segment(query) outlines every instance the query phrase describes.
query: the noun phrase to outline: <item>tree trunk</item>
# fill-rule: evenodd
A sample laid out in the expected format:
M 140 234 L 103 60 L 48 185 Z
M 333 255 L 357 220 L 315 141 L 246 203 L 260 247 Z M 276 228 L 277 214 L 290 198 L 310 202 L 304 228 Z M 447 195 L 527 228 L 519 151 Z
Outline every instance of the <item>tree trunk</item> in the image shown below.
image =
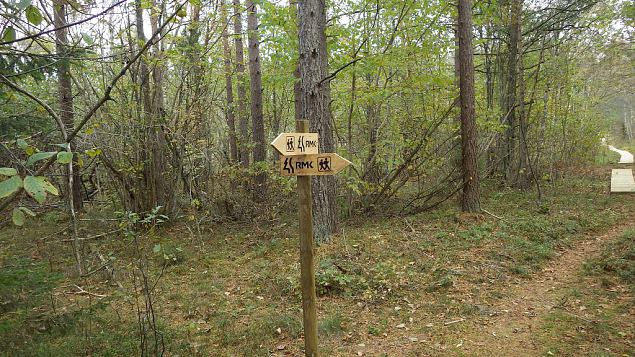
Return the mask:
M 524 189 L 528 187 L 530 183 L 529 152 L 527 137 L 529 128 L 528 121 L 528 113 L 525 104 L 526 83 L 524 76 L 524 64 L 522 50 L 522 38 L 519 38 L 518 76 L 519 87 L 518 96 L 518 125 L 519 129 L 518 144 L 519 150 L 517 176 L 517 186 Z
M 239 136 L 237 142 L 240 163 L 245 167 L 249 166 L 248 135 L 248 121 L 246 105 L 246 83 L 245 72 L 244 55 L 242 35 L 242 20 L 240 0 L 233 0 L 234 10 L 234 39 L 236 59 L 235 67 L 236 69 L 238 84 L 237 83 L 238 102 Z
M 319 133 L 319 150 L 323 153 L 333 152 L 335 148 L 329 107 L 330 101 L 330 82 L 326 79 L 328 75 L 328 63 L 326 37 L 325 31 L 326 17 L 325 1 L 321 0 L 300 0 L 298 10 L 299 32 L 299 62 L 301 82 L 301 101 L 302 117 L 311 121 L 311 131 Z M 332 233 L 336 233 L 337 227 L 336 184 L 333 176 L 320 176 L 313 178 L 313 201 L 314 233 L 317 242 L 329 240 Z
M 461 134 L 463 187 L 461 204 L 463 212 L 480 212 L 480 201 L 477 145 L 476 140 L 477 134 L 476 130 L 474 84 L 474 72 L 472 46 L 472 23 L 471 0 L 459 0 L 458 6 L 459 64 L 459 75 L 461 114 Z
M 257 12 L 257 7 L 252 0 L 247 0 L 248 40 L 248 47 L 250 78 L 251 102 L 252 135 L 253 147 L 253 160 L 254 164 L 264 164 L 266 158 L 264 124 L 263 112 L 262 85 L 259 46 L 259 38 Z M 263 168 L 257 168 L 258 172 L 255 178 L 254 197 L 255 201 L 262 201 L 266 196 L 266 173 Z
M 517 97 L 516 93 L 518 69 L 518 47 L 521 35 L 520 30 L 520 19 L 522 8 L 522 0 L 512 0 L 511 4 L 510 15 L 511 19 L 509 29 L 510 34 L 508 60 L 505 108 L 505 113 L 508 113 L 507 128 L 505 134 L 506 152 L 504 158 L 505 179 L 508 185 L 514 185 L 517 178 L 517 173 L 515 169 L 518 167 L 517 162 L 516 147 L 519 142 L 517 132 L 517 117 L 516 113 Z
M 173 198 L 175 194 L 173 190 L 166 189 L 171 186 L 168 181 L 169 179 L 165 173 L 165 160 L 168 160 L 166 150 L 167 146 L 166 139 L 162 127 L 165 123 L 165 99 L 163 87 L 163 83 L 165 67 L 162 60 L 163 54 L 161 36 L 155 40 L 153 47 L 153 57 L 158 60 L 154 65 L 152 71 L 153 87 L 152 96 L 151 119 L 149 124 L 151 151 L 151 171 L 150 180 L 152 180 L 152 186 L 155 193 L 151 205 L 146 209 L 152 209 L 158 206 L 162 206 L 167 213 L 171 213 L 174 206 Z M 150 20 L 152 33 L 156 33 L 159 27 L 159 12 L 164 6 L 164 4 L 160 4 L 155 0 L 154 5 L 150 14 Z
M 151 179 L 153 175 L 153 171 L 151 162 L 152 158 L 152 140 L 151 129 L 154 125 L 152 117 L 152 98 L 150 88 L 150 75 L 147 60 L 144 55 L 139 62 L 139 77 L 138 79 L 140 88 L 142 105 L 142 111 L 141 120 L 144 125 L 142 131 L 143 145 L 140 149 L 140 162 L 143 164 L 144 184 L 138 189 L 145 194 L 140 194 L 136 197 L 136 201 L 131 209 L 138 211 L 143 211 L 153 206 L 156 201 L 156 190 Z M 137 45 L 140 48 L 146 44 L 146 38 L 143 30 L 144 26 L 143 11 L 141 5 L 141 0 L 136 0 L 135 4 L 136 20 Z
M 58 81 L 58 97 L 60 108 L 60 116 L 67 133 L 71 133 L 74 129 L 74 116 L 70 62 L 66 58 L 70 57 L 68 43 L 68 29 L 63 27 L 67 22 L 65 1 L 59 0 L 54 1 L 54 19 L 56 42 L 56 52 L 61 59 L 57 67 Z M 69 196 L 69 201 L 75 211 L 81 210 L 83 206 L 81 187 L 81 178 L 77 164 L 77 157 L 75 154 L 73 160 L 66 170 L 67 179 L 66 191 Z M 74 153 L 76 150 L 76 140 L 73 139 L 70 143 L 70 150 Z
M 232 74 L 231 63 L 231 51 L 229 43 L 229 37 L 227 29 L 229 25 L 227 14 L 227 6 L 224 0 L 221 6 L 223 21 L 226 25 L 223 29 L 222 37 L 224 54 L 225 89 L 226 91 L 226 119 L 228 127 L 229 135 L 230 159 L 232 163 L 238 162 L 239 158 L 237 147 L 237 141 L 235 123 L 235 108 L 233 96 Z

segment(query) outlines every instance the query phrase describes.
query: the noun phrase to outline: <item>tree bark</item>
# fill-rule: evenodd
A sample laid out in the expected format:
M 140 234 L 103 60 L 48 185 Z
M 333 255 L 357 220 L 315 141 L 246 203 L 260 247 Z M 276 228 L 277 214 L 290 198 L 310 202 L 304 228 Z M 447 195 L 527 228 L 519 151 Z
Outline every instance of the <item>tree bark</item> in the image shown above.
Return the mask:
M 328 75 L 328 66 L 327 47 L 325 30 L 326 18 L 325 2 L 321 0 L 300 0 L 298 8 L 299 36 L 299 63 L 301 83 L 301 112 L 303 118 L 311 121 L 311 131 L 319 133 L 319 150 L 323 153 L 333 152 L 335 148 L 329 107 L 330 101 L 330 83 L 327 79 Z M 330 239 L 331 234 L 336 233 L 337 227 L 336 184 L 333 176 L 313 177 L 313 202 L 314 234 L 317 241 L 322 242 Z
M 227 14 L 227 9 L 225 1 L 222 2 L 221 9 L 224 23 L 226 24 L 223 28 L 222 39 L 223 43 L 224 57 L 225 87 L 226 95 L 226 119 L 228 127 L 229 135 L 230 161 L 234 163 L 238 162 L 239 158 L 237 147 L 237 139 L 235 123 L 235 107 L 233 93 L 231 58 L 231 51 L 229 43 L 229 37 L 227 29 L 229 25 Z
M 67 24 L 66 8 L 65 1 L 59 0 L 54 1 L 54 20 L 56 40 L 56 51 L 60 59 L 57 69 L 58 79 L 58 99 L 60 107 L 60 118 L 65 128 L 66 133 L 72 133 L 74 130 L 74 114 L 72 88 L 69 54 L 68 35 L 68 29 L 63 27 Z M 77 156 L 73 154 L 73 159 L 66 171 L 66 175 L 71 179 L 66 181 L 67 194 L 74 210 L 77 211 L 83 209 L 83 203 L 81 189 L 81 178 L 77 164 Z M 70 140 L 70 150 L 74 153 L 76 150 L 76 139 Z
M 520 19 L 522 8 L 522 0 L 512 0 L 511 2 L 509 31 L 510 35 L 508 56 L 505 104 L 505 113 L 509 113 L 507 120 L 507 128 L 505 134 L 505 144 L 506 150 L 503 161 L 505 173 L 505 178 L 508 185 L 514 185 L 517 178 L 517 162 L 516 147 L 518 143 L 517 124 L 517 111 L 516 113 L 517 97 L 518 53 L 518 49 L 521 34 L 520 29 Z
M 162 63 L 163 52 L 161 40 L 162 36 L 159 36 L 153 45 L 153 57 L 158 60 L 154 65 L 152 71 L 153 86 L 152 95 L 151 119 L 149 123 L 151 158 L 151 173 L 150 175 L 151 185 L 154 191 L 151 204 L 147 209 L 152 209 L 158 206 L 162 206 L 168 213 L 172 211 L 174 194 L 173 190 L 168 190 L 168 178 L 165 174 L 165 160 L 167 160 L 167 154 L 166 150 L 167 146 L 166 139 L 161 127 L 165 124 L 165 99 L 163 85 L 165 67 Z M 155 0 L 150 15 L 150 21 L 152 33 L 157 32 L 159 27 L 159 12 L 164 6 L 164 4 L 159 4 L 159 0 Z
M 247 0 L 248 40 L 248 47 L 250 78 L 251 103 L 252 136 L 253 146 L 253 160 L 254 164 L 260 163 L 264 164 L 266 158 L 264 124 L 263 112 L 262 85 L 259 46 L 259 38 L 257 12 L 257 8 L 253 0 Z M 258 172 L 255 178 L 254 197 L 255 201 L 262 201 L 266 196 L 266 173 L 263 168 L 257 168 Z
M 234 12 L 234 38 L 236 61 L 235 65 L 237 76 L 238 112 L 239 126 L 239 136 L 237 142 L 240 163 L 245 167 L 249 166 L 248 135 L 248 121 L 246 105 L 246 83 L 243 45 L 242 34 L 242 24 L 241 5 L 240 0 L 233 0 Z
M 461 132 L 463 187 L 461 204 L 463 212 L 480 212 L 480 201 L 477 145 L 476 140 L 477 136 L 475 114 L 474 75 L 472 40 L 472 21 L 471 0 L 459 0 L 458 4 L 459 66 L 459 77 L 461 112 Z

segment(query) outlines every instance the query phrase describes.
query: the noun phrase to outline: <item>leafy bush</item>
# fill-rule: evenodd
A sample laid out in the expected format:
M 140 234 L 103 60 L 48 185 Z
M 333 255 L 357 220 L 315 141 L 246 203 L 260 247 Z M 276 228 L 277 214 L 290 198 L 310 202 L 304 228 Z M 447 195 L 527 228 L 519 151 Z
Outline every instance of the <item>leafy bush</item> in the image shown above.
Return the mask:
M 367 287 L 366 280 L 361 276 L 350 274 L 331 260 L 325 260 L 320 263 L 316 275 L 316 283 L 317 293 L 320 295 L 335 295 L 339 294 L 352 295 L 363 290 Z

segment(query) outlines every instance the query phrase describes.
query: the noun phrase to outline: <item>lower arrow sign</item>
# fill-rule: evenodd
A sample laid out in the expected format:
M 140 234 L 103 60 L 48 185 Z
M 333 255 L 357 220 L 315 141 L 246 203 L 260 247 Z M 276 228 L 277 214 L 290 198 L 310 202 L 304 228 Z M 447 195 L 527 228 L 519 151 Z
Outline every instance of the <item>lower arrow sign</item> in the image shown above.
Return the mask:
M 298 176 L 321 175 L 335 175 L 351 164 L 351 162 L 335 153 L 325 153 L 321 154 L 306 155 L 292 156 L 285 156 L 281 157 L 280 166 L 280 171 L 282 176 Z

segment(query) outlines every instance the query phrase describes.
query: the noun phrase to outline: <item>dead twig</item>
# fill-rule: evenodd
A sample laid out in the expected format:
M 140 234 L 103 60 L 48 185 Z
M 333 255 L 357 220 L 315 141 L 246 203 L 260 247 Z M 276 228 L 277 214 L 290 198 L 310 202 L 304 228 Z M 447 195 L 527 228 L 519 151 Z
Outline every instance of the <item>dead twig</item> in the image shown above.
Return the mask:
M 490 212 L 483 208 L 481 208 L 481 212 L 482 211 L 487 214 L 491 216 L 508 224 L 510 224 L 510 222 L 501 217 L 498 216 Z
M 75 284 L 71 285 L 73 286 L 79 290 L 80 291 L 74 292 L 72 293 L 80 295 L 83 294 L 89 295 L 91 296 L 103 298 L 108 297 L 108 295 L 104 295 L 100 294 L 92 293 L 83 289 L 83 288 Z
M 465 319 L 463 318 L 461 318 L 456 320 L 445 322 L 444 321 L 444 326 L 448 326 L 453 324 L 458 323 L 465 321 Z

